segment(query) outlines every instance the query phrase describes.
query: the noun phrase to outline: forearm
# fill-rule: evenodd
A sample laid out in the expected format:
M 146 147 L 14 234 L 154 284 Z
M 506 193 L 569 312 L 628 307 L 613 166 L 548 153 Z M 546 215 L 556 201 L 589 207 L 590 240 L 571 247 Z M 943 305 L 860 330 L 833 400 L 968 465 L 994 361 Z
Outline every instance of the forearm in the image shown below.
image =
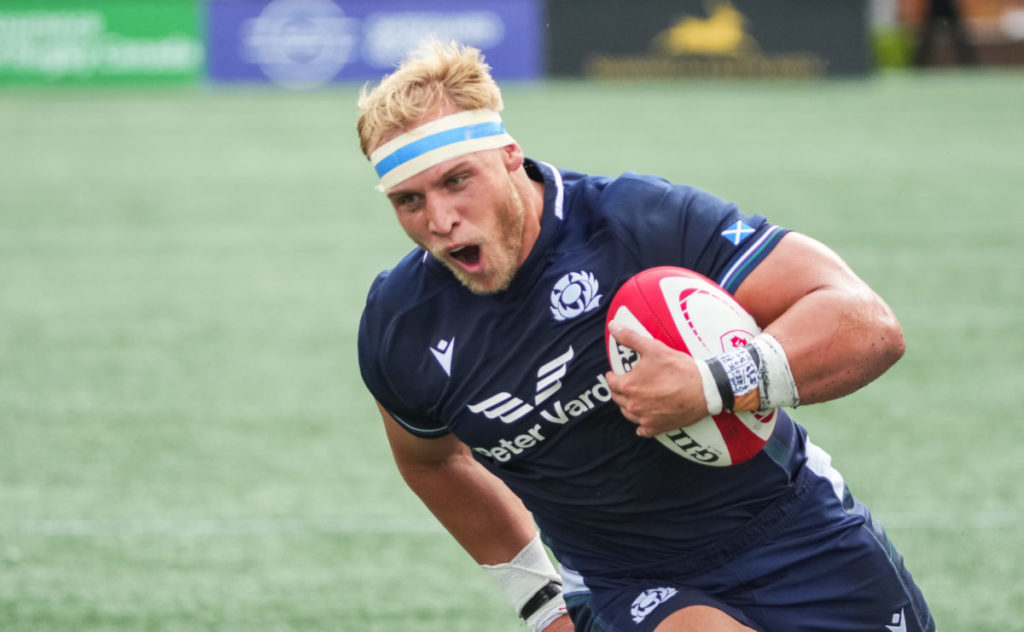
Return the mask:
M 508 488 L 474 459 L 468 447 L 450 435 L 435 439 L 421 439 L 408 434 L 381 406 L 380 410 L 396 464 L 405 481 L 444 526 L 496 584 L 532 632 L 571 631 L 561 593 L 561 580 L 550 561 L 528 510 Z

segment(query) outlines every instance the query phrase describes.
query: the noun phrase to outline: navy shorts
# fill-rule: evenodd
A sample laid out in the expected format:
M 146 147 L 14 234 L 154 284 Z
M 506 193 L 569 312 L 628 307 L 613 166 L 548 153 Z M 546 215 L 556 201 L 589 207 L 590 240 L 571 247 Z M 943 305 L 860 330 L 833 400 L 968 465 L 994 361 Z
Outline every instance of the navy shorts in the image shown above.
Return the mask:
M 934 632 L 935 625 L 926 603 L 899 555 L 866 508 L 847 492 L 841 502 L 828 482 L 804 470 L 798 480 L 796 493 L 775 509 L 778 519 L 766 521 L 742 551 L 730 551 L 724 560 L 720 550 L 678 564 L 679 571 L 644 572 L 641 577 L 583 577 L 563 567 L 567 603 L 577 632 L 651 632 L 669 615 L 692 604 L 716 607 L 758 632 L 862 632 L 868 630 L 900 632 Z

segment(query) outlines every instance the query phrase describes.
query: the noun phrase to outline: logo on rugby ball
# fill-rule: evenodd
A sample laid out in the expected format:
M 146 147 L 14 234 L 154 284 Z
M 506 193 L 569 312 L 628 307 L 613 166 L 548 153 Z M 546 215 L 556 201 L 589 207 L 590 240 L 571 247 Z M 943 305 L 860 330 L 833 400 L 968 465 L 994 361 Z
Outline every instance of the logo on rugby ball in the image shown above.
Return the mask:
M 760 331 L 754 320 L 732 296 L 712 281 L 693 271 L 674 267 L 658 267 L 643 271 L 628 280 L 616 293 L 609 308 L 608 322 L 616 322 L 647 337 L 656 339 L 699 360 L 709 358 L 748 344 Z M 774 430 L 777 414 L 773 409 L 765 413 L 749 412 L 732 413 L 724 412 L 689 426 L 658 435 L 657 440 L 673 452 L 695 463 L 718 467 L 738 464 L 757 456 Z M 606 328 L 606 347 L 612 370 L 617 373 L 626 373 L 642 360 L 635 351 L 616 341 Z

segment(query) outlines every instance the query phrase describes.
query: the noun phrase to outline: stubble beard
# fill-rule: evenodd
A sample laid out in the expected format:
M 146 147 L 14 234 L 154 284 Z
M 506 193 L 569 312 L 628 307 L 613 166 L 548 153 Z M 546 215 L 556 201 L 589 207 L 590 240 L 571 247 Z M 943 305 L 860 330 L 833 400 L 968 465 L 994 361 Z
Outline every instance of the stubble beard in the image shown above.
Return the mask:
M 525 223 L 525 206 L 519 193 L 509 179 L 506 199 L 495 210 L 498 219 L 497 234 L 493 240 L 485 244 L 490 268 L 483 275 L 471 274 L 456 263 L 451 262 L 440 253 L 433 253 L 435 257 L 444 262 L 458 280 L 474 294 L 483 295 L 495 294 L 507 290 L 518 270 L 523 244 L 523 235 Z

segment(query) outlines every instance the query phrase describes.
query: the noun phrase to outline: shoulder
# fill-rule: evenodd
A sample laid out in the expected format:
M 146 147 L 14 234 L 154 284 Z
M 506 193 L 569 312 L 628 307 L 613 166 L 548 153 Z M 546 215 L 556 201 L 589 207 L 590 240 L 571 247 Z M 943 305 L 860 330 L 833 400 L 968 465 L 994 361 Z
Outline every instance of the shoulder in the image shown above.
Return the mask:
M 578 175 L 566 172 L 566 215 L 576 231 L 588 239 L 597 234 L 608 235 L 607 243 L 615 244 L 633 257 L 640 268 L 662 265 L 675 265 L 694 270 L 721 283 L 728 282 L 730 292 L 745 278 L 746 274 L 766 256 L 786 231 L 778 229 L 760 214 L 752 215 L 742 212 L 736 204 L 696 186 L 674 183 L 662 177 L 629 172 L 615 178 Z
M 683 215 L 701 216 L 711 214 L 719 216 L 734 206 L 720 198 L 697 187 L 684 184 L 677 184 L 658 176 L 628 172 L 616 177 L 582 176 L 566 179 L 566 195 L 567 205 L 574 209 L 585 209 L 596 218 L 627 226 L 641 224 L 662 215 L 677 218 Z
M 452 292 L 453 280 L 439 274 L 423 251 L 417 250 L 407 256 L 393 268 L 382 272 L 372 282 L 360 320 L 357 345 L 359 369 L 365 384 L 373 396 L 396 421 L 418 436 L 435 437 L 448 432 L 444 424 L 428 412 L 431 390 L 436 391 L 437 384 L 426 381 L 423 363 L 434 357 L 429 352 L 434 341 L 436 323 L 452 311 L 452 306 L 457 299 Z
M 672 208 L 677 210 L 692 203 L 706 204 L 710 202 L 725 205 L 723 201 L 693 186 L 672 183 L 663 177 L 633 172 L 627 172 L 616 177 L 588 174 L 555 167 L 545 162 L 527 159 L 528 172 L 535 180 L 541 180 L 559 192 L 551 201 L 555 207 L 555 215 L 560 217 L 563 206 L 567 215 L 601 218 L 635 217 L 638 209 Z
M 614 210 L 624 203 L 634 203 L 638 201 L 659 199 L 669 193 L 675 185 L 662 178 L 628 172 L 617 177 L 588 175 L 571 172 L 567 172 L 565 176 L 567 202 L 580 203 L 606 211 Z
M 406 255 L 392 268 L 380 272 L 373 281 L 368 291 L 364 312 L 369 312 L 378 319 L 394 316 L 426 301 L 442 292 L 453 284 L 454 280 L 447 275 L 438 272 L 436 264 L 424 250 L 416 249 Z
M 613 178 L 587 176 L 566 183 L 566 204 L 569 214 L 574 220 L 583 222 L 594 230 L 606 229 L 624 244 L 637 249 L 657 248 L 662 245 L 672 249 L 682 239 L 686 239 L 689 248 L 698 248 L 723 230 L 726 223 L 735 222 L 739 215 L 736 205 L 695 186 L 675 183 L 658 176 L 629 172 Z
M 428 324 L 419 315 L 429 312 L 429 306 L 446 295 L 454 282 L 434 268 L 434 262 L 424 251 L 417 249 L 408 254 L 393 268 L 380 272 L 373 281 L 368 291 L 360 322 L 358 339 L 360 363 L 366 365 L 376 362 L 383 350 L 389 347 L 395 337 L 395 332 L 421 328 Z

